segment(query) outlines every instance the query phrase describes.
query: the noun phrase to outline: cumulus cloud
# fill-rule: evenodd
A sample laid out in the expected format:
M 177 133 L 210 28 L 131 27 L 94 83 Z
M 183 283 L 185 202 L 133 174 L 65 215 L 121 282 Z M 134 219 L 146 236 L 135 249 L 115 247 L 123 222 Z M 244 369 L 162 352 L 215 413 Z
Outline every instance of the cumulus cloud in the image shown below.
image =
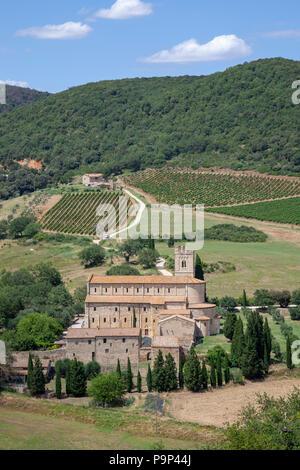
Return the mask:
M 116 0 L 116 2 L 112 5 L 110 9 L 101 9 L 95 13 L 95 17 L 99 18 L 116 19 L 126 19 L 143 16 L 149 15 L 153 12 L 151 3 L 146 3 L 140 0 Z
M 80 22 L 67 22 L 60 25 L 47 25 L 40 27 L 33 27 L 26 29 L 17 31 L 16 35 L 21 37 L 28 36 L 40 39 L 80 39 L 86 36 L 93 30 L 89 25 L 84 24 Z
M 270 38 L 300 38 L 300 30 L 277 30 L 279 31 L 267 32 L 269 33 L 264 33 L 263 36 Z
M 0 80 L 0 84 L 2 84 L 14 86 L 25 88 L 29 88 L 29 84 L 28 83 L 23 81 L 5 80 Z
M 202 45 L 198 43 L 196 39 L 191 39 L 183 42 L 175 46 L 169 50 L 164 50 L 142 60 L 145 62 L 154 63 L 177 63 L 204 62 L 226 60 L 248 56 L 252 51 L 250 46 L 248 46 L 244 40 L 239 38 L 235 35 L 223 35 L 214 38 L 214 39 L 207 43 Z

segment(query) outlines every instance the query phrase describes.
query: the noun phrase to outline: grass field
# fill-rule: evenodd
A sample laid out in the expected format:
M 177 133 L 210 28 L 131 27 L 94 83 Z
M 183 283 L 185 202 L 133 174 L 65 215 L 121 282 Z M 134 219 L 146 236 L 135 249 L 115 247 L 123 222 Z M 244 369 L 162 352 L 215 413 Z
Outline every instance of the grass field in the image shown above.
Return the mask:
M 120 408 L 108 410 L 100 409 L 94 409 L 81 406 L 66 405 L 61 401 L 38 400 L 16 394 L 4 393 L 0 399 L 0 449 L 4 450 L 13 449 L 36 450 L 40 449 L 55 450 L 79 449 L 102 450 L 137 450 L 166 449 L 170 450 L 189 449 L 187 450 L 206 448 L 222 441 L 222 432 L 208 427 L 202 427 L 196 424 L 178 422 L 167 417 L 158 416 L 158 422 L 156 428 L 155 416 L 140 411 L 136 404 L 131 408 Z
M 263 202 L 252 204 L 243 205 L 228 207 L 213 208 L 207 209 L 210 212 L 222 213 L 223 214 L 265 221 L 269 221 L 278 223 L 293 224 L 300 225 L 300 197 L 292 198 L 274 201 Z

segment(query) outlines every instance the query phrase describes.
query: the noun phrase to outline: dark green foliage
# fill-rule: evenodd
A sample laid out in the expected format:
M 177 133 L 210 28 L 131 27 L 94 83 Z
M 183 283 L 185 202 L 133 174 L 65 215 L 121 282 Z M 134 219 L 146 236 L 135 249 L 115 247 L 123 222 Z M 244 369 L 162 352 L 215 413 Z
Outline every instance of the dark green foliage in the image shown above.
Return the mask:
M 296 306 L 298 307 L 291 308 L 289 309 L 290 315 L 292 320 L 298 320 L 296 321 L 300 320 L 300 305 Z
M 116 372 L 120 377 L 122 376 L 120 362 L 119 358 L 118 360 Z
M 208 374 L 205 361 L 203 359 L 202 363 L 201 376 L 201 384 L 203 389 L 206 390 L 207 390 L 208 386 Z
M 45 378 L 43 372 L 43 370 L 39 357 L 35 358 L 34 363 L 32 374 L 30 381 L 30 391 L 32 396 L 39 396 L 45 393 Z
M 85 396 L 86 392 L 86 378 L 84 364 L 76 359 L 77 358 L 74 358 L 70 366 L 70 391 L 72 396 L 77 397 L 81 397 Z
M 101 373 L 101 368 L 100 364 L 96 361 L 91 361 L 85 365 L 85 369 L 86 379 L 89 380 L 90 380 L 95 377 L 100 373 Z
M 300 429 L 299 425 L 300 397 L 299 390 L 295 390 L 287 396 L 276 398 L 270 397 L 266 394 L 258 395 L 256 402 L 243 408 L 240 420 L 225 429 L 226 440 L 225 449 L 232 450 L 264 450 L 298 450 L 300 447 Z
M 66 381 L 66 393 L 68 396 L 71 395 L 72 391 L 71 390 L 71 364 L 69 364 L 66 369 L 66 376 L 65 374 Z
M 133 375 L 131 367 L 131 363 L 129 357 L 128 358 L 127 365 L 126 380 L 127 392 L 130 394 L 133 388 Z
M 165 370 L 165 391 L 171 391 L 177 389 L 177 370 L 174 358 L 173 357 L 170 353 L 168 353 L 165 359 L 165 366 L 164 364 Z
M 234 332 L 232 340 L 231 349 L 231 359 L 234 366 L 236 366 L 241 367 L 242 359 L 245 346 L 245 342 L 243 325 L 243 321 L 239 317 L 235 325 Z
M 170 236 L 169 240 L 168 238 L 168 246 L 169 248 L 174 247 L 175 243 L 174 237 L 173 236 Z
M 236 300 L 232 297 L 228 296 L 224 296 L 226 297 L 221 298 L 220 303 L 220 307 L 224 308 L 231 312 L 233 312 L 234 311 L 237 304 Z
M 223 377 L 222 368 L 221 357 L 219 353 L 217 360 L 216 375 L 217 379 L 217 383 L 219 387 L 223 385 Z
M 266 348 L 266 352 L 267 356 L 268 364 L 270 364 L 272 347 L 272 336 L 271 331 L 269 326 L 267 317 L 265 317 L 264 322 L 263 333 L 264 331 L 264 339 Z
M 246 293 L 245 289 L 243 290 L 242 299 L 242 305 L 245 309 L 249 304 Z
M 244 376 L 248 379 L 252 379 L 261 378 L 263 375 L 264 344 L 263 324 L 261 316 L 256 312 L 251 312 L 248 318 L 247 323 L 247 328 L 245 336 L 245 347 L 243 356 L 242 361 L 242 371 Z
M 29 352 L 28 361 L 27 378 L 27 386 L 30 391 L 31 388 L 31 384 L 33 368 L 33 363 L 32 356 L 31 352 Z
M 182 389 L 184 388 L 184 374 L 183 370 L 184 364 L 182 359 L 180 356 L 179 363 L 179 388 Z
M 56 373 L 55 386 L 55 395 L 57 399 L 61 399 L 62 393 L 62 389 L 61 378 L 60 369 L 58 369 Z
M 139 239 L 135 240 L 133 239 L 128 239 L 123 242 L 119 248 L 119 254 L 124 257 L 126 263 L 129 263 L 130 259 L 134 256 L 138 255 L 145 245 L 144 241 Z
M 273 306 L 275 303 L 275 299 L 271 292 L 265 289 L 261 289 L 254 292 L 254 303 L 258 306 L 264 307 L 265 306 Z
M 201 372 L 200 365 L 198 357 L 194 348 L 191 349 L 186 359 L 184 366 L 184 382 L 187 389 L 193 392 L 198 392 L 201 388 Z
M 157 258 L 159 257 L 159 253 L 155 250 L 148 248 L 143 248 L 139 253 L 138 261 L 145 269 L 149 269 L 154 267 L 156 263 Z
M 152 386 L 153 390 L 160 392 L 166 391 L 165 390 L 165 379 L 166 381 L 164 362 L 163 356 L 161 350 L 159 350 L 154 362 L 154 365 L 152 373 Z
M 68 368 L 69 368 L 72 361 L 71 360 L 66 358 L 66 359 L 56 361 L 55 366 L 55 371 L 57 372 L 59 368 L 61 376 L 63 378 L 67 377 L 66 376 L 66 373 Z
M 298 306 L 300 306 L 300 289 L 293 291 L 292 294 L 291 299 L 291 303 L 294 304 Z
M 151 393 L 153 388 L 152 381 L 152 373 L 151 369 L 150 364 L 148 364 L 148 368 L 146 380 L 147 384 L 148 391 Z
M 286 343 L 286 360 L 287 368 L 289 369 L 293 369 L 294 367 L 292 360 L 291 342 L 290 338 L 291 337 L 287 336 Z
M 268 373 L 269 371 L 269 360 L 267 347 L 266 340 L 264 342 L 264 353 L 263 366 L 265 373 Z
M 6 85 L 6 105 L 0 104 L 0 113 L 4 112 L 8 112 L 18 108 L 27 104 L 35 102 L 50 95 L 48 92 L 43 92 L 27 88 L 15 86 Z
M 137 379 L 137 389 L 138 393 L 141 393 L 142 391 L 142 378 L 140 372 L 138 372 Z
M 210 383 L 213 388 L 215 388 L 217 383 L 216 370 L 215 364 L 213 362 L 210 369 Z
M 79 256 L 81 260 L 81 263 L 86 267 L 84 268 L 89 268 L 99 266 L 103 264 L 105 260 L 105 251 L 102 246 L 96 245 L 94 245 L 86 248 L 80 252 Z
M 224 376 L 225 384 L 228 384 L 230 381 L 230 373 L 229 360 L 227 355 L 226 357 L 226 362 L 224 372 Z
M 281 308 L 285 308 L 288 307 L 291 299 L 291 294 L 289 291 L 285 290 L 283 291 L 271 291 L 271 295 L 280 306 Z
M 139 276 L 140 274 L 139 270 L 136 268 L 127 264 L 123 264 L 125 265 L 115 266 L 111 267 L 106 273 L 107 276 Z
M 112 406 L 120 404 L 126 392 L 126 387 L 122 378 L 116 373 L 111 373 L 107 374 L 100 374 L 96 377 L 92 379 L 91 383 L 88 388 L 88 395 L 93 398 L 95 404 L 99 406 Z
M 234 333 L 235 326 L 237 321 L 237 317 L 235 313 L 229 312 L 226 314 L 223 332 L 226 338 L 227 338 L 230 340 L 232 340 Z
M 283 355 L 280 349 L 280 346 L 278 342 L 276 341 L 272 341 L 272 350 L 274 354 L 275 358 L 276 359 L 281 362 L 283 358 Z
M 210 239 L 227 241 L 243 243 L 256 242 L 265 242 L 267 239 L 267 235 L 261 231 L 258 230 L 253 227 L 243 226 L 237 226 L 233 224 L 221 224 L 205 229 L 204 235 L 206 239 Z
M 204 280 L 204 274 L 201 260 L 198 254 L 196 254 L 195 261 L 195 278 L 197 279 Z

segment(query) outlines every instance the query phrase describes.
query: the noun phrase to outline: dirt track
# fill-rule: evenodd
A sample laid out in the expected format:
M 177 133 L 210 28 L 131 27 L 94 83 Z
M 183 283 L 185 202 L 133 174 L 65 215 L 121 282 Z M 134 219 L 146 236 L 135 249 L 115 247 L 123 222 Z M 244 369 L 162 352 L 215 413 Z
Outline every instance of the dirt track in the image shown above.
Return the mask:
M 269 395 L 276 397 L 283 396 L 291 392 L 294 387 L 300 388 L 300 379 L 283 379 L 279 380 L 267 380 L 263 382 L 249 383 L 245 385 L 231 385 L 211 392 L 199 393 L 194 394 L 190 392 L 183 391 L 168 396 L 169 402 L 168 412 L 175 418 L 180 421 L 185 421 L 194 422 L 203 425 L 222 427 L 225 422 L 232 423 L 238 419 L 238 415 L 244 405 L 250 402 L 254 402 L 256 394 L 265 392 Z

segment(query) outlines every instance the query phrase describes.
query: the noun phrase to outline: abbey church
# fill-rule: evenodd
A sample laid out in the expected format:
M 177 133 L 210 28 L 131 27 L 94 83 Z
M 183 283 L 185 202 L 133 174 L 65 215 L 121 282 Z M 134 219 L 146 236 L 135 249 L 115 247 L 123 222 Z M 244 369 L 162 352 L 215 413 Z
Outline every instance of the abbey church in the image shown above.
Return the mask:
M 206 282 L 195 278 L 194 252 L 183 247 L 175 247 L 175 276 L 99 276 L 91 275 L 87 284 L 87 295 L 85 305 L 85 320 L 81 329 L 69 329 L 67 335 L 67 357 L 71 358 L 75 356 L 84 363 L 95 359 L 102 365 L 115 365 L 119 359 L 121 363 L 126 364 L 128 356 L 134 364 L 144 360 L 154 359 L 159 349 L 165 354 L 171 352 L 178 364 L 180 354 L 186 352 L 203 337 L 218 334 L 220 329 L 219 318 L 213 304 L 206 303 Z

